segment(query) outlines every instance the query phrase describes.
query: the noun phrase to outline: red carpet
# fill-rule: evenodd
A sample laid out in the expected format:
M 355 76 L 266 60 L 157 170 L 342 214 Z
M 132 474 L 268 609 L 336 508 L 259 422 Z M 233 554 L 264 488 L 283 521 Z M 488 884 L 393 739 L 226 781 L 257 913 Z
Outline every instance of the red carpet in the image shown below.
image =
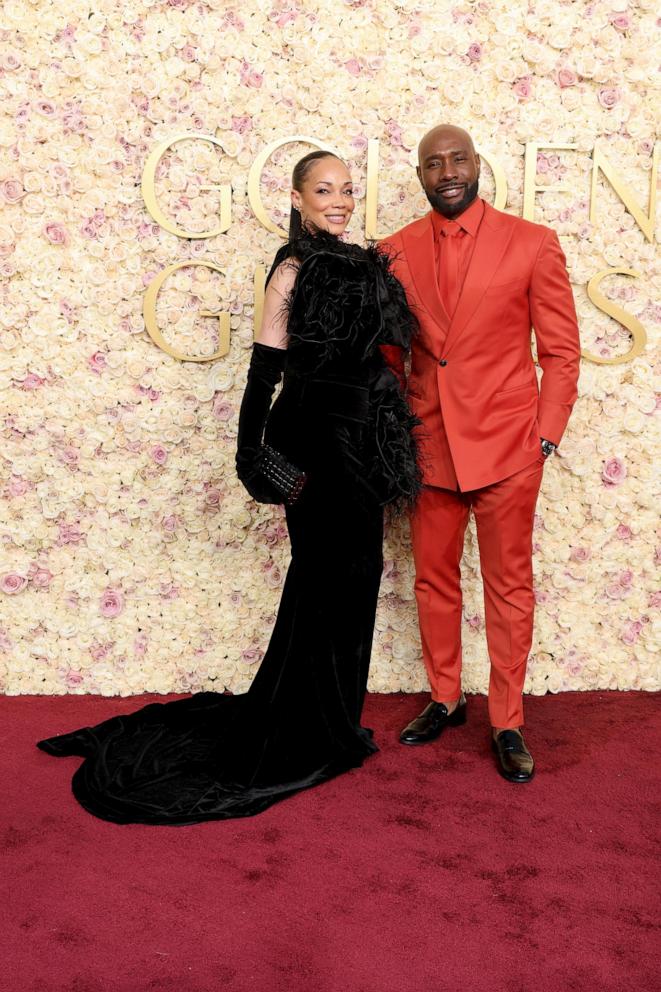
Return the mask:
M 651 992 L 661 988 L 661 909 L 659 859 L 659 694 L 583 693 L 528 699 L 528 741 L 537 761 L 538 777 L 526 786 L 509 785 L 497 776 L 487 744 L 486 700 L 469 698 L 469 722 L 426 748 L 404 748 L 396 742 L 396 732 L 424 703 L 422 696 L 368 696 L 364 723 L 373 727 L 382 750 L 361 769 L 288 800 L 253 819 L 184 827 L 116 826 L 91 818 L 71 798 L 68 781 L 79 759 L 53 759 L 34 748 L 35 740 L 132 709 L 148 699 L 2 697 L 2 850 L 6 888 L 0 912 L 2 992 L 400 992 Z

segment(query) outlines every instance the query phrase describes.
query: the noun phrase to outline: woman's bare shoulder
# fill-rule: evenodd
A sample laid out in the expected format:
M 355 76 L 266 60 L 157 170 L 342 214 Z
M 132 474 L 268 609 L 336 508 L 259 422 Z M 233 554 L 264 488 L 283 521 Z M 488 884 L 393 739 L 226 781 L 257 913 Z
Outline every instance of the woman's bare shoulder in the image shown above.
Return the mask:
M 300 261 L 293 257 L 289 257 L 280 262 L 274 270 L 269 280 L 268 289 L 272 289 L 283 297 L 287 297 L 293 288 L 300 265 Z

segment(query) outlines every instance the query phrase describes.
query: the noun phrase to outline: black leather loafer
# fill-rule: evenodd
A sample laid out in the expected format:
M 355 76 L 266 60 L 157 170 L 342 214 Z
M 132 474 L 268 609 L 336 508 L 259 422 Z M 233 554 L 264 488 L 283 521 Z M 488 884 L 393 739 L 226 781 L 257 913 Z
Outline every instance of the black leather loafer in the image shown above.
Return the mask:
M 522 734 L 517 730 L 504 730 L 499 733 L 496 738 L 492 738 L 492 748 L 496 756 L 498 769 L 501 775 L 510 782 L 528 782 L 534 777 L 534 761 L 524 742 Z
M 446 706 L 442 703 L 431 701 L 426 707 L 421 714 L 408 724 L 401 733 L 399 739 L 401 743 L 409 745 L 421 745 L 437 739 L 446 727 L 463 725 L 466 721 L 466 701 L 463 695 L 454 711 L 449 714 Z

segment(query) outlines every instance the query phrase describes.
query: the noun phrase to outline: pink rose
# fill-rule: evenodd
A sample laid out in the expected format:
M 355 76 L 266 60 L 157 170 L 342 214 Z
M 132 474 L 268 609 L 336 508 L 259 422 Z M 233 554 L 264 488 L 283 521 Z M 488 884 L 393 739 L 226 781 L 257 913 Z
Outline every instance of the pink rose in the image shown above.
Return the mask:
M 180 50 L 180 56 L 184 61 L 189 62 L 194 62 L 197 57 L 197 53 L 195 47 L 188 43 Z
M 606 596 L 610 599 L 621 599 L 625 597 L 627 593 L 627 589 L 618 582 L 614 582 L 607 586 L 605 590 Z
M 22 63 L 15 53 L 11 52 L 7 52 L 1 56 L 0 65 L 7 71 L 14 71 L 20 67 Z
M 163 445 L 157 444 L 151 448 L 151 458 L 159 465 L 164 465 L 168 459 L 168 451 Z
M 632 538 L 633 534 L 630 528 L 627 525 L 621 524 L 616 528 L 616 536 L 621 540 L 629 540 Z
M 146 653 L 148 645 L 148 639 L 146 633 L 139 633 L 135 638 L 133 647 L 134 655 L 139 656 L 144 656 Z
M 110 652 L 114 645 L 113 642 L 107 642 L 103 644 L 96 642 L 90 649 L 90 654 L 94 661 L 99 661 L 105 658 Z
M 226 25 L 234 28 L 241 33 L 245 29 L 245 25 L 242 19 L 234 11 L 230 11 L 225 15 L 223 20 Z
M 88 358 L 88 365 L 91 370 L 96 373 L 99 374 L 104 371 L 107 366 L 107 363 L 105 353 L 97 351 Z
M 242 134 L 252 131 L 253 127 L 252 118 L 247 115 L 240 116 L 232 116 L 232 129 L 235 133 Z
M 28 373 L 21 383 L 21 388 L 27 391 L 39 388 L 46 380 L 33 373 Z
M 532 88 L 531 79 L 528 75 L 517 80 L 513 85 L 514 92 L 518 99 L 522 101 L 529 99 L 532 94 Z
M 649 600 L 649 604 L 648 604 L 650 608 L 661 608 L 661 591 L 658 591 L 651 594 Z
M 224 399 L 223 394 L 217 393 L 213 400 L 212 409 L 213 416 L 220 421 L 226 421 L 230 420 L 234 412 L 234 409 L 232 405 Z
M 14 595 L 20 593 L 26 587 L 27 583 L 26 577 L 13 572 L 0 574 L 0 591 L 8 595 Z
M 246 664 L 252 665 L 260 661 L 262 656 L 260 650 L 254 648 L 243 649 L 241 656 L 242 661 Z
M 621 639 L 625 644 L 630 645 L 634 644 L 638 639 L 642 630 L 643 624 L 639 621 L 629 621 L 625 626 L 621 635 Z
M 67 321 L 70 325 L 74 323 L 75 319 L 75 308 L 66 300 L 62 298 L 59 302 L 59 309 L 62 316 L 64 316 Z
M 248 62 L 243 62 L 240 75 L 240 80 L 241 84 L 252 88 L 260 88 L 263 81 L 263 74 L 253 69 Z
M 598 93 L 598 100 L 600 105 L 604 108 L 608 110 L 612 109 L 619 101 L 621 95 L 619 89 L 615 87 L 602 87 Z
M 36 588 L 45 589 L 49 587 L 53 577 L 52 573 L 47 569 L 39 566 L 30 576 L 32 583 Z
M 280 587 L 282 583 L 282 575 L 279 566 L 273 565 L 266 570 L 266 585 L 270 588 L 274 589 Z
M 481 60 L 482 54 L 482 49 L 480 43 L 472 43 L 469 47 L 467 54 L 469 60 L 473 62 L 477 62 Z
M 221 493 L 219 489 L 215 487 L 210 487 L 205 494 L 205 505 L 207 509 L 214 510 L 218 509 L 222 501 Z
M 470 628 L 476 630 L 480 630 L 482 627 L 482 619 L 479 615 L 475 615 L 467 619 L 467 623 Z
M 58 450 L 57 455 L 60 460 L 67 466 L 70 468 L 77 468 L 80 454 L 78 450 L 72 446 L 67 446 Z
M 77 544 L 84 541 L 85 539 L 79 528 L 78 523 L 71 524 L 61 523 L 59 525 L 58 545 Z
M 283 28 L 287 23 L 294 22 L 297 18 L 299 12 L 290 10 L 281 12 L 276 18 L 276 23 L 278 27 Z M 274 17 L 273 13 L 271 16 Z
M 69 236 L 66 229 L 61 223 L 55 222 L 50 222 L 43 227 L 42 232 L 48 241 L 52 244 L 60 246 L 66 246 L 69 242 Z
M 615 457 L 608 460 L 604 465 L 601 476 L 605 485 L 610 486 L 616 486 L 621 484 L 627 477 L 627 468 L 619 458 Z
M 115 618 L 120 615 L 124 607 L 124 599 L 122 594 L 119 590 L 109 587 L 104 592 L 101 597 L 99 607 L 99 611 L 101 615 L 107 618 Z
M 166 533 L 173 533 L 176 529 L 178 524 L 178 520 L 177 515 L 171 514 L 162 518 L 161 524 L 163 529 Z
M 566 68 L 562 68 L 558 70 L 557 77 L 557 83 L 560 88 L 567 88 L 576 85 L 578 78 L 576 74 L 573 70 Z
M 65 679 L 65 683 L 68 688 L 74 688 L 80 685 L 84 680 L 82 672 L 78 671 L 71 670 L 67 672 Z
M 19 180 L 9 179 L 5 179 L 0 184 L 0 193 L 8 204 L 13 204 L 19 202 L 25 195 L 25 191 L 22 184 Z
M 10 497 L 18 497 L 24 495 L 28 489 L 28 484 L 24 479 L 18 476 L 12 476 L 9 482 L 8 489 Z
M 398 147 L 402 147 L 402 130 L 400 125 L 396 121 L 391 119 L 386 123 L 385 130 L 389 137 L 391 145 Z
M 589 548 L 581 547 L 583 546 L 572 549 L 570 556 L 570 559 L 575 562 L 584 562 L 589 560 L 591 556 L 591 552 Z
M 631 24 L 631 19 L 628 13 L 618 13 L 611 16 L 611 24 L 616 30 L 624 32 L 630 28 Z
M 351 75 L 355 77 L 359 76 L 361 72 L 361 68 L 360 64 L 358 60 L 353 58 L 344 62 L 344 66 Z
M 545 174 L 549 172 L 550 163 L 548 158 L 543 152 L 538 152 L 536 164 L 536 172 L 539 174 Z

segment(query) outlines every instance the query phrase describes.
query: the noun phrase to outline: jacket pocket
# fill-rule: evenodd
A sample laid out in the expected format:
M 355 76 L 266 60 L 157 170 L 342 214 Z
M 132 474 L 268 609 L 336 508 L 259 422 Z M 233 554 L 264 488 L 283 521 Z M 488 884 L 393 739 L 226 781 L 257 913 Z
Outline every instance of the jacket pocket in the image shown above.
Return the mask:
M 495 396 L 498 396 L 509 393 L 513 393 L 517 391 L 527 389 L 537 391 L 537 385 L 536 381 L 528 381 L 528 382 L 510 386 L 496 392 Z
M 500 283 L 491 283 L 485 291 L 486 296 L 508 292 L 513 293 L 521 292 L 527 289 L 530 281 L 528 277 L 524 277 L 509 281 Z

